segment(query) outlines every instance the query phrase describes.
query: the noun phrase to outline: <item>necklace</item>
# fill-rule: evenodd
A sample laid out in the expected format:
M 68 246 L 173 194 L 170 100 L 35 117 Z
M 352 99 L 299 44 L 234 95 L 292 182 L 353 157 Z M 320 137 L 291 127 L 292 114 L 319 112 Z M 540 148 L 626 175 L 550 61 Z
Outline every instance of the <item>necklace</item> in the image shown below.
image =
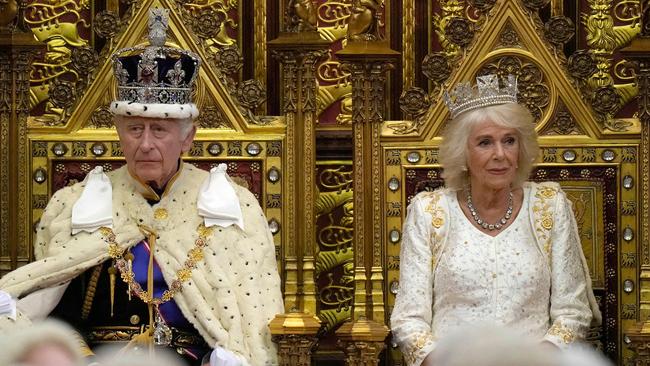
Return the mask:
M 467 204 L 471 214 L 475 222 L 483 228 L 491 231 L 496 230 L 501 230 L 511 217 L 513 210 L 513 193 L 509 191 L 508 205 L 505 214 L 497 223 L 491 224 L 488 223 L 478 215 L 477 211 L 473 205 L 472 201 L 471 188 L 468 193 L 467 200 Z
M 132 262 L 133 256 L 131 253 L 125 254 L 120 248 L 116 241 L 116 236 L 110 228 L 102 227 L 100 230 L 105 240 L 108 244 L 108 251 L 121 275 L 122 280 L 127 283 L 129 290 L 129 297 L 132 292 L 140 298 L 145 303 L 151 306 L 150 311 L 154 311 L 154 319 L 153 323 L 154 329 L 152 334 L 153 340 L 156 345 L 168 345 L 171 343 L 172 335 L 171 329 L 167 326 L 159 311 L 159 305 L 171 300 L 177 292 L 181 290 L 183 283 L 189 281 L 192 274 L 192 270 L 196 268 L 198 263 L 204 258 L 203 249 L 207 244 L 208 237 L 212 234 L 213 228 L 206 228 L 202 223 L 197 229 L 198 237 L 195 241 L 194 246 L 187 254 L 187 257 L 181 269 L 177 271 L 177 278 L 172 281 L 169 289 L 165 291 L 160 298 L 153 297 L 153 291 L 147 290 L 146 292 L 135 279 L 135 275 L 132 269 Z M 144 230 L 150 233 L 154 232 L 150 230 Z M 153 281 L 149 277 L 148 282 Z
M 203 249 L 207 244 L 207 239 L 212 233 L 212 228 L 207 228 L 201 224 L 197 230 L 198 234 L 194 247 L 187 253 L 187 257 L 182 268 L 177 271 L 177 278 L 172 281 L 169 289 L 164 292 L 160 299 L 152 296 L 153 294 L 143 290 L 139 283 L 135 281 L 135 275 L 132 270 L 132 266 L 127 262 L 130 262 L 123 253 L 115 241 L 115 235 L 110 228 L 103 227 L 100 229 L 104 237 L 109 246 L 109 254 L 116 262 L 116 267 L 120 270 L 122 280 L 128 284 L 130 288 L 143 302 L 157 306 L 172 299 L 177 292 L 181 290 L 182 284 L 191 278 L 192 270 L 196 268 L 198 263 L 204 258 Z

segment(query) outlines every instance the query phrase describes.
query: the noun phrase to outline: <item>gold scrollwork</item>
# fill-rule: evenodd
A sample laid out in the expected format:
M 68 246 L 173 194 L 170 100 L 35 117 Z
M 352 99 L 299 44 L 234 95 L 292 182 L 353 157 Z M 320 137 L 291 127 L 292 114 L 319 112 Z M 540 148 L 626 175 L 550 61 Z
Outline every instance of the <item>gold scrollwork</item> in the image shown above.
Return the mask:
M 628 22 L 637 23 L 640 19 L 640 13 L 639 0 L 619 0 L 614 6 L 613 12 L 615 17 L 618 21 L 627 23 Z
M 353 182 L 353 172 L 348 169 L 350 168 L 346 166 L 342 166 L 335 169 L 324 169 L 320 174 L 320 180 L 319 184 L 323 187 L 327 189 L 336 190 L 337 193 L 350 190 L 352 186 Z
M 465 2 L 462 0 L 448 0 L 444 1 L 441 1 L 441 14 L 435 14 L 433 18 L 433 23 L 435 27 L 435 32 L 437 35 L 440 43 L 446 56 L 451 57 L 458 55 L 460 51 L 460 47 L 456 44 L 448 40 L 445 33 L 445 29 L 452 18 L 464 17 L 465 7 Z
M 612 0 L 589 0 L 590 14 L 582 14 L 582 22 L 587 32 L 586 39 L 589 46 L 593 51 L 598 61 L 598 71 L 589 81 L 593 88 L 612 84 L 612 78 L 608 71 L 611 63 L 611 56 L 614 50 L 626 44 L 640 32 L 640 25 L 638 21 L 638 15 L 629 19 L 633 23 L 625 25 L 614 26 L 614 19 L 610 14 L 612 4 Z M 626 17 L 633 15 L 633 11 L 625 11 Z
M 188 13 L 196 25 L 201 25 L 202 15 L 205 21 L 211 20 L 204 15 L 209 14 L 215 14 L 221 21 L 218 25 L 218 30 L 206 37 L 206 45 L 211 53 L 216 53 L 218 48 L 235 44 L 237 41 L 229 36 L 229 30 L 234 30 L 238 27 L 237 22 L 230 16 L 230 11 L 238 9 L 238 1 L 234 0 L 198 0 L 186 3 L 182 6 Z
M 328 59 L 320 64 L 317 69 L 318 73 L 318 77 L 321 81 L 329 83 L 333 83 L 339 86 L 347 86 L 350 82 L 350 74 L 341 69 L 341 63 L 337 61 L 332 58 L 332 51 L 330 50 L 328 54 Z
M 343 28 L 347 26 L 347 20 L 350 16 L 352 4 L 347 2 L 339 1 L 326 1 L 325 3 L 320 5 L 318 9 L 318 18 L 319 22 L 327 24 L 334 27 Z
M 621 80 L 634 81 L 635 79 L 635 75 L 633 69 L 628 64 L 627 60 L 621 60 L 615 64 L 613 68 L 614 74 L 617 78 Z
M 50 92 L 54 82 L 64 75 L 69 76 L 72 83 L 81 77 L 72 67 L 72 47 L 85 47 L 89 43 L 81 37 L 78 31 L 79 27 L 89 28 L 90 26 L 80 12 L 90 7 L 87 0 L 76 1 L 70 0 L 61 2 L 51 1 L 37 1 L 29 4 L 25 7 L 24 20 L 29 25 L 37 40 L 44 42 L 47 46 L 43 61 L 33 63 L 30 75 L 30 109 L 44 102 L 44 113 L 36 119 L 40 123 L 48 125 L 59 124 L 66 116 L 66 108 L 53 102 L 50 97 Z

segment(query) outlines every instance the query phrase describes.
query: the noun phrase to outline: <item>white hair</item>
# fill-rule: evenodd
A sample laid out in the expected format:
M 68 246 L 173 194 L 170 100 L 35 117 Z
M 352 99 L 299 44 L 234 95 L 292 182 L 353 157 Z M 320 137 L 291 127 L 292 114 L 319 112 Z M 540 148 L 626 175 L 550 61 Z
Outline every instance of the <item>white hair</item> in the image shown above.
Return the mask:
M 180 356 L 164 348 L 156 347 L 155 352 L 151 354 L 146 346 L 138 349 L 132 348 L 128 350 L 123 349 L 123 344 L 119 346 L 113 345 L 102 346 L 96 350 L 96 359 L 100 365 L 119 366 L 182 366 L 185 364 L 179 360 Z
M 538 340 L 533 339 L 511 329 L 489 324 L 484 324 L 465 328 L 460 328 L 446 337 L 441 339 L 434 352 L 434 365 L 455 366 L 523 366 L 558 366 L 558 359 L 555 353 L 545 351 L 541 346 Z
M 442 176 L 445 181 L 445 186 L 454 190 L 464 189 L 469 184 L 469 177 L 467 164 L 468 148 L 468 140 L 474 126 L 486 121 L 490 121 L 501 127 L 514 128 L 519 139 L 519 153 L 517 165 L 518 167 L 513 185 L 515 187 L 521 186 L 528 178 L 533 168 L 533 164 L 539 152 L 539 147 L 532 115 L 525 107 L 515 103 L 509 103 L 500 105 L 478 108 L 462 113 L 454 119 L 447 122 L 439 152 L 441 164 L 444 169 Z
M 22 358 L 26 356 L 29 352 L 41 345 L 57 345 L 67 352 L 74 363 L 78 363 L 82 360 L 81 347 L 81 336 L 66 324 L 55 320 L 49 319 L 42 322 L 33 324 L 29 326 L 10 332 L 5 332 L 0 338 L 0 365 L 10 365 L 20 363 Z

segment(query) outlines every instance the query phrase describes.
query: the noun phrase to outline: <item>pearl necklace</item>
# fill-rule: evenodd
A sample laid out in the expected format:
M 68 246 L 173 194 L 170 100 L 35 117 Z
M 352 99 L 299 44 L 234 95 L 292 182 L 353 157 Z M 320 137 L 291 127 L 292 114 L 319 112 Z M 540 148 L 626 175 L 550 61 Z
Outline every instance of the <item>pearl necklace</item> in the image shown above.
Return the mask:
M 509 193 L 508 206 L 504 216 L 495 224 L 489 224 L 479 216 L 472 202 L 471 188 L 468 193 L 467 200 L 467 204 L 471 214 L 475 222 L 484 229 L 491 230 L 489 231 L 497 230 L 501 230 L 511 217 L 513 210 L 513 193 L 511 192 Z

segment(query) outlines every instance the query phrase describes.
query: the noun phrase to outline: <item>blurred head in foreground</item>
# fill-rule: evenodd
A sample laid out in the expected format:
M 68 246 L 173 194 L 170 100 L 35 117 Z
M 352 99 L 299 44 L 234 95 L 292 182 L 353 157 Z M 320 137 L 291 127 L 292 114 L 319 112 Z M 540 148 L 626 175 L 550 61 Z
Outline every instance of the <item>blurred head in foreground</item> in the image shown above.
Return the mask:
M 52 320 L 48 320 L 41 323 L 36 323 L 31 326 L 0 336 L 0 365 L 48 366 L 79 366 L 82 358 L 81 352 L 82 344 L 77 333 L 66 325 Z
M 561 351 L 550 344 L 542 344 L 537 340 L 521 334 L 513 330 L 492 325 L 482 325 L 474 327 L 463 328 L 440 341 L 434 353 L 434 365 L 439 366 L 586 366 L 613 366 L 610 362 L 599 354 L 588 345 L 573 345 L 567 349 Z
M 98 349 L 96 355 L 95 361 L 102 366 L 184 366 L 185 364 L 180 361 L 178 356 L 165 348 L 157 347 L 151 356 L 146 348 L 132 349 L 125 352 L 122 347 L 114 346 L 106 346 Z

